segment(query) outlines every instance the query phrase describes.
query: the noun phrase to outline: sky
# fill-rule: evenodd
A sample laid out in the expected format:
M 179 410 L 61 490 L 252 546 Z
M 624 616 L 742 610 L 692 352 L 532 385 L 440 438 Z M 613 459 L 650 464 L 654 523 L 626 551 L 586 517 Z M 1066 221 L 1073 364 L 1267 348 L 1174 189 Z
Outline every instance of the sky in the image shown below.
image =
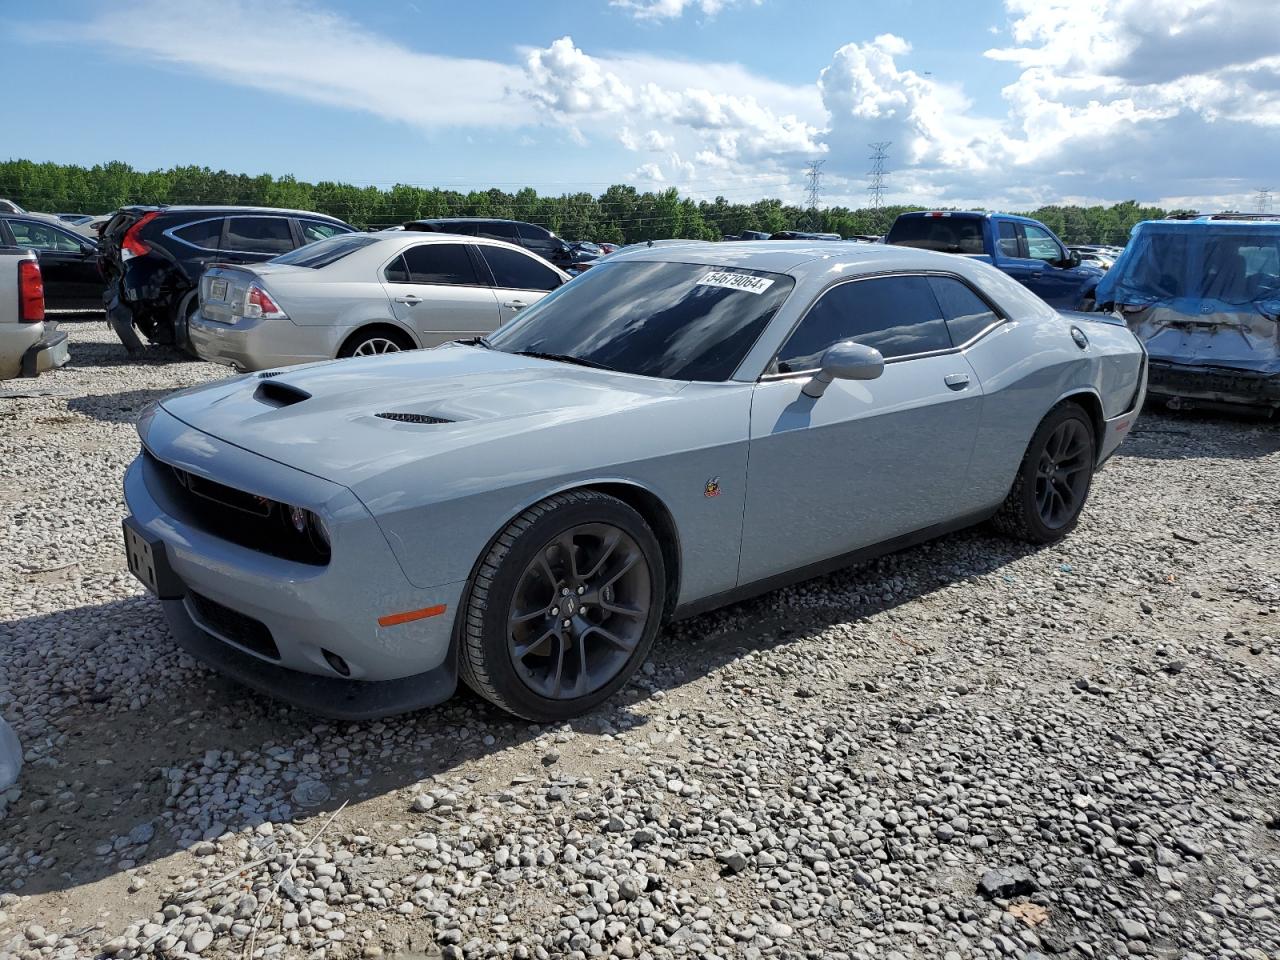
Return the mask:
M 122 160 L 145 170 L 181 164 L 385 186 L 400 183 L 468 189 L 533 187 L 543 193 L 601 192 L 613 182 L 740 202 L 769 197 L 803 201 L 808 163 L 821 160 L 822 204 L 867 205 L 871 142 L 888 141 L 885 202 L 1023 209 L 1049 203 L 1140 202 L 1203 209 L 1253 209 L 1258 188 L 1280 189 L 1280 21 L 1273 0 L 402 0 L 47 0 L 9 6 L 0 29 L 0 57 L 12 84 L 0 104 L 1 156 L 84 164 Z M 26 76 L 32 97 L 14 95 Z

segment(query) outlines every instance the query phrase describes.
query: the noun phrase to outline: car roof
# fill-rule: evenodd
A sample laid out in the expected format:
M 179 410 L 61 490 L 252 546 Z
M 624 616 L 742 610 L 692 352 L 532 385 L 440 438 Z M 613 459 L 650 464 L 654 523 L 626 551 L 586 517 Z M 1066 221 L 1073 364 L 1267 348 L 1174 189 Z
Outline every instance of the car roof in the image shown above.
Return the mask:
M 876 272 L 888 270 L 929 270 L 956 273 L 965 271 L 965 265 L 972 262 L 966 257 L 914 248 L 877 244 L 838 244 L 831 241 L 797 240 L 770 240 L 703 243 L 620 251 L 610 256 L 609 262 L 640 261 L 676 262 L 733 267 L 800 276 L 820 272 L 836 272 L 836 267 L 851 266 L 854 272 Z
M 526 224 L 536 226 L 528 222 L 503 218 L 475 216 L 473 217 L 456 217 L 424 218 L 408 221 L 408 223 L 439 223 L 472 222 L 478 221 L 498 223 Z
M 1039 221 L 1029 217 L 995 211 L 930 210 L 932 211 L 911 211 L 900 214 L 898 218 L 953 218 L 962 219 L 979 218 L 984 219 L 999 218 L 1024 223 L 1041 225 Z
M 408 247 L 428 243 L 456 242 L 505 248 L 533 258 L 560 274 L 568 276 L 555 265 L 520 245 L 492 238 L 466 235 L 435 231 L 379 231 L 373 233 L 357 234 L 373 238 L 377 243 L 367 245 L 366 249 L 372 250 L 376 247 L 384 251 L 393 250 L 399 251 Z
M 338 223 L 345 223 L 335 217 L 318 212 L 284 208 L 230 205 L 132 205 L 120 208 L 123 210 L 148 212 L 155 211 L 166 213 L 195 213 L 226 214 L 230 213 L 271 214 L 285 216 L 302 216 L 322 219 Z

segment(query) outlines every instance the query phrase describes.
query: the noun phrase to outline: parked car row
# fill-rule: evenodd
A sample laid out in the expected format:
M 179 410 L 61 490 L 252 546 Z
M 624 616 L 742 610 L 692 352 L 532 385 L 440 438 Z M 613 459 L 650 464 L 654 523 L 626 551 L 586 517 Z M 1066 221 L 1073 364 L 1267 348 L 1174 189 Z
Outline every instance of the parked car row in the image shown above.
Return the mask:
M 177 643 L 230 677 L 321 714 L 351 719 L 392 714 L 442 702 L 463 682 L 503 710 L 544 723 L 588 712 L 620 689 L 647 658 L 661 624 L 989 519 L 1008 534 L 1039 544 L 1065 537 L 1082 514 L 1093 476 L 1132 428 L 1145 394 L 1142 344 L 1111 314 L 1063 315 L 982 259 L 893 246 L 820 241 L 645 244 L 607 256 L 573 280 L 520 246 L 489 238 L 412 230 L 334 236 L 261 264 L 209 265 L 202 279 L 192 341 L 212 354 L 243 332 L 276 352 L 221 357 L 247 367 L 352 352 L 345 361 L 273 369 L 174 394 L 147 408 L 138 423 L 143 448 L 126 473 L 124 540 L 129 569 L 160 598 Z M 359 330 L 374 303 L 386 305 L 378 324 L 424 343 L 498 326 L 493 335 L 392 355 Z

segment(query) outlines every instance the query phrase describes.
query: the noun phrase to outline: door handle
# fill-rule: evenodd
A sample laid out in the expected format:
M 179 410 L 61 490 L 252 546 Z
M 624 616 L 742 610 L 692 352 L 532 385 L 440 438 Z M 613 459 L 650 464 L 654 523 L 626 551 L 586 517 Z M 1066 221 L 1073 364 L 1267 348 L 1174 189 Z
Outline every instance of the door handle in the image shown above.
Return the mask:
M 420 298 L 415 295 L 408 295 L 406 296 L 399 296 L 395 298 L 395 302 L 402 303 L 410 305 L 414 305 L 422 302 L 422 298 Z
M 517 300 L 503 302 L 503 306 L 518 311 L 522 309 L 528 305 L 528 302 Z
M 945 376 L 944 382 L 948 388 L 958 391 L 967 388 L 970 383 L 970 379 L 968 375 L 963 373 L 955 373 Z

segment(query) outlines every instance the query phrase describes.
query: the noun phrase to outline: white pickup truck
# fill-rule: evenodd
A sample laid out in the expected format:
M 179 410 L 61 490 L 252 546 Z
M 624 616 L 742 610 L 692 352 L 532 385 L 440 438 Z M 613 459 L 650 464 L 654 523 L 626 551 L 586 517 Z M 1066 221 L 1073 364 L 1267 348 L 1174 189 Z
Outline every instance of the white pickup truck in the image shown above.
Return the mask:
M 35 377 L 41 372 L 64 365 L 69 360 L 67 334 L 57 330 L 57 323 L 45 320 L 44 286 L 37 259 L 33 251 L 11 247 L 0 247 L 0 380 L 18 377 Z

